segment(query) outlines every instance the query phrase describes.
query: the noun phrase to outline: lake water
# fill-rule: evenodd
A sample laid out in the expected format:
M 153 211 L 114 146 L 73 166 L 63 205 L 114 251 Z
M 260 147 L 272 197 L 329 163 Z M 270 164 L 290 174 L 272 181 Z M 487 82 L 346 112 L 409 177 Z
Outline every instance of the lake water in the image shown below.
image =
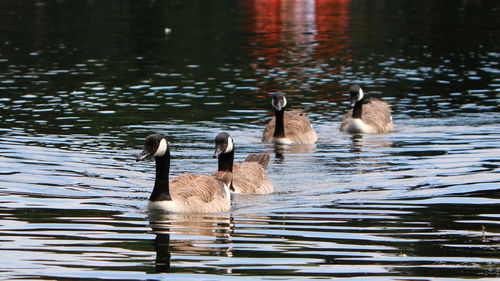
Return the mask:
M 500 275 L 500 3 L 496 1 L 411 1 L 311 0 L 283 1 L 50 1 L 0 1 L 0 247 L 1 255 L 0 278 L 4 280 L 147 280 L 183 279 L 202 280 L 241 279 L 281 280 L 339 278 L 365 280 L 458 280 L 466 278 L 496 280 Z M 145 136 L 155 131 L 167 134 L 172 150 L 171 175 L 187 172 L 210 174 L 218 167 L 212 156 L 216 133 L 227 130 L 235 139 L 237 162 L 251 152 L 269 152 L 272 156 L 268 171 L 276 189 L 271 195 L 234 195 L 230 213 L 201 215 L 148 213 L 145 206 L 154 181 L 154 161 L 135 163 Z M 288 108 L 306 109 L 319 136 L 318 144 L 277 147 L 259 142 L 264 126 L 273 114 L 269 94 L 278 90 L 288 93 Z M 348 88 L 354 82 L 362 85 L 366 94 L 392 103 L 395 131 L 389 134 L 353 136 L 339 132 L 338 127 L 348 107 Z

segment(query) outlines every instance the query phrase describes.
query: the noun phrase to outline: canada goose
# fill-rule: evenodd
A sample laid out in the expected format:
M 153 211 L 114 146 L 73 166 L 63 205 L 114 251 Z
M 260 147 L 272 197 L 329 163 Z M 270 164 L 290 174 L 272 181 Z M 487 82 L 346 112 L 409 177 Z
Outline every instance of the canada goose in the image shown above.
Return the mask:
M 148 203 L 148 209 L 159 209 L 172 212 L 189 213 L 208 213 L 225 212 L 230 209 L 230 194 L 229 192 L 230 178 L 224 182 L 212 176 L 206 175 L 198 175 L 187 173 L 176 177 L 169 182 L 170 151 L 168 143 L 164 135 L 160 134 L 152 134 L 146 137 L 145 142 L 144 149 L 136 160 L 140 161 L 152 156 L 155 158 L 156 164 L 155 184 Z
M 314 144 L 317 140 L 317 135 L 312 126 L 306 112 L 302 110 L 294 110 L 285 112 L 284 109 L 287 103 L 284 93 L 276 93 L 272 99 L 272 104 L 275 109 L 275 116 L 267 125 L 264 131 L 262 139 L 263 142 L 272 142 L 280 144 Z
M 266 172 L 267 167 L 270 159 L 270 155 L 266 153 L 257 154 L 253 153 L 249 154 L 243 162 L 237 164 L 233 164 L 234 160 L 234 145 L 232 137 L 227 132 L 222 132 L 217 135 L 215 139 L 215 149 L 214 158 L 218 156 L 218 173 L 224 171 L 232 174 L 232 183 L 229 190 L 236 193 L 267 194 L 273 192 L 273 185 Z
M 371 98 L 370 102 L 363 104 L 364 93 L 359 85 L 352 85 L 350 88 L 350 99 L 352 108 L 345 116 L 340 128 L 340 130 L 350 133 L 387 133 L 393 131 L 393 126 L 392 117 L 390 113 L 390 105 L 386 102 L 373 98 Z

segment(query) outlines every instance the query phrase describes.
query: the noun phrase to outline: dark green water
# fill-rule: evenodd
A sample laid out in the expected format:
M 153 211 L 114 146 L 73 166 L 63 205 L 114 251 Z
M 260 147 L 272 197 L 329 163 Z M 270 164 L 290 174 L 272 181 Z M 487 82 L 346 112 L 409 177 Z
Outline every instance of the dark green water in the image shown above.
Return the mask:
M 460 280 L 466 278 L 494 280 L 500 276 L 500 168 L 500 4 L 495 1 L 325 1 L 187 1 L 1 1 L 0 6 L 0 237 L 1 279 L 93 280 L 236 279 L 316 279 L 333 277 L 366 280 Z M 152 132 L 166 133 L 172 146 L 172 173 L 212 173 L 217 166 L 212 157 L 215 134 L 226 130 L 235 138 L 237 161 L 251 152 L 269 152 L 273 156 L 268 171 L 276 191 L 266 196 L 234 195 L 231 213 L 217 215 L 147 214 L 145 206 L 154 181 L 153 162 L 135 163 L 145 136 Z M 269 92 L 286 91 L 289 108 L 306 108 L 320 139 L 316 145 L 276 148 L 259 142 L 264 127 L 272 113 Z M 337 130 L 348 107 L 347 90 L 352 83 L 360 83 L 368 95 L 391 102 L 396 132 L 384 135 L 349 136 Z

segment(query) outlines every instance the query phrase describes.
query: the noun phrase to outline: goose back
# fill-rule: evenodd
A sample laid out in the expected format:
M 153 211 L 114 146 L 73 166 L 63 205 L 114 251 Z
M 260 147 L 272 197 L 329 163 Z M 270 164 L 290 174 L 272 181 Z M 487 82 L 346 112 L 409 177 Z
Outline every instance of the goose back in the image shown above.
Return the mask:
M 232 187 L 234 193 L 242 193 L 263 194 L 267 194 L 273 192 L 273 185 L 266 172 L 266 168 L 269 161 L 267 157 L 270 157 L 269 154 L 260 154 L 263 155 L 267 155 L 266 159 L 264 163 L 253 161 L 246 161 L 233 165 L 233 172 Z
M 267 153 L 262 153 L 256 154 L 258 153 L 250 153 L 246 158 L 244 161 L 245 162 L 256 162 L 262 166 L 264 170 L 266 170 L 268 166 L 270 159 L 270 155 Z

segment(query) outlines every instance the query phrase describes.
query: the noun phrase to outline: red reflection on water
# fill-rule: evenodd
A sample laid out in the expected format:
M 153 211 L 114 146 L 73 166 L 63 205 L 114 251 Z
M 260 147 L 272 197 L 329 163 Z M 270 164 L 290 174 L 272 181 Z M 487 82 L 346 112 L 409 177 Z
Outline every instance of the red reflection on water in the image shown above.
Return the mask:
M 349 6 L 350 0 L 316 0 L 316 39 L 319 43 L 315 50 L 315 54 L 318 59 L 330 59 L 328 58 L 350 59 L 350 55 L 342 55 L 350 46 L 350 40 L 347 34 L 349 19 Z
M 350 0 L 249 0 L 243 2 L 245 30 L 250 34 L 246 37 L 249 55 L 254 56 L 254 61 L 251 65 L 255 71 L 266 78 L 259 87 L 265 92 L 274 91 L 283 91 L 290 92 L 303 91 L 312 86 L 308 81 L 312 73 L 319 78 L 340 71 L 342 62 L 351 58 L 347 51 L 350 45 L 350 41 L 347 34 L 349 16 L 348 14 Z

